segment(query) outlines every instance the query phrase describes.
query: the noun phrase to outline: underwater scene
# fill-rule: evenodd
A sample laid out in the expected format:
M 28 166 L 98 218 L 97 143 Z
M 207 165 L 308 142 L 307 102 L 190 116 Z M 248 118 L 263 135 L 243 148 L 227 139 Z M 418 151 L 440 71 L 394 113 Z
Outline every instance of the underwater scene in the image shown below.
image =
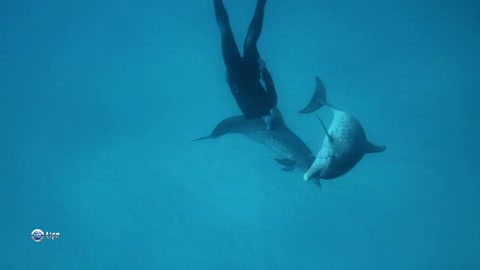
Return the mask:
M 0 261 L 1 270 L 130 269 L 287 269 L 304 270 L 389 269 L 480 269 L 480 2 L 463 0 L 328 1 L 324 0 L 257 0 L 111 1 L 107 0 L 57 1 L 6 0 L 0 4 L 0 228 L 3 234 Z

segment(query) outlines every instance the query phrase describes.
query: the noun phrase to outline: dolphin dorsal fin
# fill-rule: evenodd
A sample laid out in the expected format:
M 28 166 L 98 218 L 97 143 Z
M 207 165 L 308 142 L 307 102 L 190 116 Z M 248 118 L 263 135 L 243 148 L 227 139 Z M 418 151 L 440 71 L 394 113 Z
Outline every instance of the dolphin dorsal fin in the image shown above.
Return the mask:
M 326 135 L 331 143 L 332 141 L 333 143 L 333 137 L 328 133 L 328 129 L 326 127 L 324 123 L 318 114 L 317 117 L 320 122 L 322 127 L 326 134 Z

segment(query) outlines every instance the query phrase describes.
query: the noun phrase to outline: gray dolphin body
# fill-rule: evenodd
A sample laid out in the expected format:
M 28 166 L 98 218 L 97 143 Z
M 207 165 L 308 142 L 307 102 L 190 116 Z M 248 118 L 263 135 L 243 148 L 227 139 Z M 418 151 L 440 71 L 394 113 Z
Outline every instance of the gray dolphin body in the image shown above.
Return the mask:
M 325 99 L 325 88 L 320 79 L 316 77 L 317 84 L 316 89 L 316 93 L 306 108 L 300 111 L 302 113 L 308 113 L 313 112 L 323 106 L 329 107 L 333 112 L 333 118 L 328 130 L 319 118 L 326 135 L 322 145 L 312 165 L 304 174 L 304 180 L 307 181 L 313 179 L 331 179 L 336 178 L 345 174 L 353 168 L 362 158 L 365 154 L 381 152 L 385 150 L 386 146 L 377 146 L 369 142 L 362 126 L 356 118 L 345 112 L 328 104 Z
M 309 169 L 315 159 L 314 155 L 307 145 L 292 131 L 286 126 L 279 110 L 274 108 L 276 115 L 276 120 L 275 127 L 271 129 L 267 129 L 265 122 L 259 118 L 248 120 L 241 116 L 234 116 L 225 119 L 218 124 L 209 136 L 202 137 L 194 140 L 195 141 L 206 139 L 212 139 L 220 137 L 226 134 L 241 134 L 265 146 L 279 157 L 274 159 L 284 166 L 283 171 L 290 171 L 296 168 L 300 169 L 303 173 Z
M 306 171 L 304 175 L 304 180 L 307 181 L 313 178 L 331 179 L 336 178 L 345 174 L 353 168 L 362 158 L 366 153 L 375 153 L 384 151 L 387 147 L 383 146 L 377 146 L 369 142 L 363 128 L 357 119 L 345 112 L 335 108 L 332 108 L 334 116 L 328 131 L 322 122 L 326 135 L 319 151 L 311 168 Z

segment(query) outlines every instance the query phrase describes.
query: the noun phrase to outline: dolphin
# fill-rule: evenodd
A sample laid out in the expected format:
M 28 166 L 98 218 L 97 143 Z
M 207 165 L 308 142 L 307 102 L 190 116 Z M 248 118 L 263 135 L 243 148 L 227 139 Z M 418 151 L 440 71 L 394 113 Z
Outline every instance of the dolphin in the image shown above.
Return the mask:
M 368 141 L 364 130 L 361 124 L 356 118 L 344 111 L 331 105 L 326 101 L 325 88 L 321 80 L 316 76 L 316 86 L 315 95 L 310 102 L 300 113 L 310 113 L 315 111 L 324 106 L 329 107 L 333 113 L 333 118 L 328 130 L 319 116 L 317 116 L 326 134 L 321 147 L 312 165 L 304 174 L 304 180 L 307 181 L 313 179 L 333 179 L 342 176 L 352 169 L 362 158 L 365 154 L 383 152 L 387 146 L 377 146 Z
M 227 134 L 241 134 L 267 147 L 272 152 L 278 157 L 273 159 L 283 166 L 282 170 L 287 171 L 291 171 L 296 168 L 301 170 L 303 174 L 310 168 L 315 158 L 314 154 L 306 144 L 292 131 L 287 127 L 279 109 L 273 107 L 272 112 L 275 116 L 275 122 L 272 128 L 269 129 L 262 118 L 257 118 L 248 120 L 242 116 L 235 116 L 229 117 L 221 121 L 208 136 L 201 137 L 193 140 L 196 141 L 207 139 L 215 139 Z M 320 184 L 316 180 L 315 184 Z

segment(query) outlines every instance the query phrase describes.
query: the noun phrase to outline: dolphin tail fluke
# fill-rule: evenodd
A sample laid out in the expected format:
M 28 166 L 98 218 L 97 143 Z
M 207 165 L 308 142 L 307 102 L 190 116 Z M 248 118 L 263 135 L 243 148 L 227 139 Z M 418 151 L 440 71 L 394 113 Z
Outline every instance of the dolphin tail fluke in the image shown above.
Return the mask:
M 366 150 L 365 148 L 365 153 L 377 153 L 382 152 L 386 150 L 386 146 L 378 146 L 371 143 L 367 141 Z
M 313 95 L 309 103 L 306 107 L 299 111 L 299 113 L 305 114 L 313 112 L 319 109 L 324 106 L 329 106 L 326 96 L 326 90 L 324 85 L 320 78 L 317 76 L 315 76 L 316 84 L 315 90 Z

